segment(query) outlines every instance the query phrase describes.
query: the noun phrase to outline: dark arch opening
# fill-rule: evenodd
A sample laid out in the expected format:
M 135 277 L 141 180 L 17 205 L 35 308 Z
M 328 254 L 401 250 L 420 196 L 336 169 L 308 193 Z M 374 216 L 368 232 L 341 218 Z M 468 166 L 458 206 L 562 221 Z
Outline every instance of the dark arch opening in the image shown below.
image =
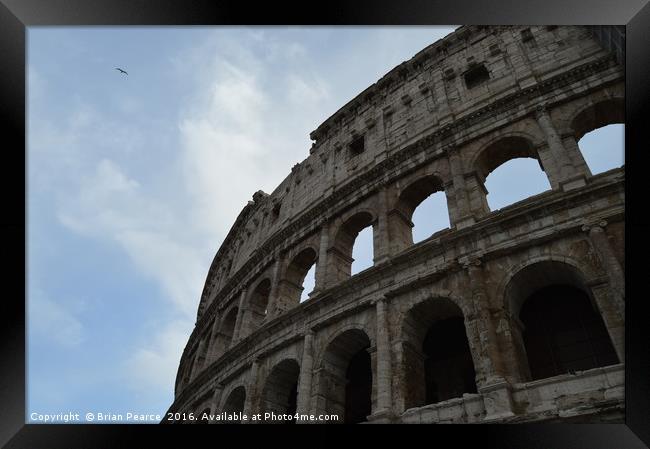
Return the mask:
M 357 352 L 350 360 L 346 373 L 346 379 L 347 381 L 345 393 L 346 398 L 345 407 L 345 423 L 352 424 L 366 421 L 371 412 L 372 372 L 370 355 L 366 348 Z
M 369 353 L 370 341 L 364 331 L 353 329 L 344 332 L 333 340 L 326 349 L 321 366 L 319 377 L 318 402 L 318 410 L 323 413 L 335 414 L 339 416 L 338 423 L 357 423 L 366 421 L 372 407 L 372 370 Z
M 516 273 L 508 283 L 505 290 L 505 305 L 510 310 L 511 322 L 511 332 L 513 333 L 514 351 L 518 361 L 519 375 L 522 380 L 535 379 L 544 373 L 532 374 L 529 359 L 539 357 L 528 351 L 538 352 L 534 342 L 531 350 L 526 347 L 526 341 L 533 334 L 533 341 L 549 341 L 533 333 L 526 337 L 524 335 L 530 326 L 524 321 L 523 308 L 536 293 L 543 292 L 546 288 L 556 286 L 563 286 L 568 295 L 567 304 L 577 301 L 582 301 L 582 308 L 586 307 L 585 297 L 589 305 L 598 316 L 611 344 L 611 339 L 590 291 L 581 272 L 574 266 L 564 262 L 547 260 L 534 263 L 523 268 Z M 547 293 L 542 294 L 549 299 L 547 310 L 540 311 L 539 320 L 543 317 L 547 321 L 554 316 L 558 317 L 563 314 L 563 304 L 552 301 L 553 293 L 550 298 Z M 554 338 L 552 327 L 546 330 L 551 333 L 549 338 Z M 534 311 L 536 300 L 530 310 Z M 532 325 L 539 329 L 540 323 Z M 535 360 L 532 365 L 539 366 Z M 581 296 L 575 291 L 584 293 Z M 529 318 L 532 312 L 527 312 Z
M 272 412 L 278 415 L 295 415 L 297 408 L 297 396 L 298 382 L 300 369 L 298 363 L 294 360 L 283 360 L 272 369 L 266 381 L 262 394 L 263 401 L 262 406 L 262 413 L 268 412 Z M 274 421 L 266 421 L 270 423 L 295 423 L 295 416 L 291 416 L 290 420 Z
M 244 405 L 245 404 L 246 392 L 243 386 L 241 386 L 234 389 L 229 395 L 225 403 L 222 411 L 230 415 L 231 414 L 239 414 L 243 413 Z M 223 421 L 225 422 L 238 423 L 242 421 L 239 419 L 235 419 L 231 421 Z M 235 416 L 238 417 L 239 415 Z
M 423 352 L 426 357 L 424 361 L 425 373 L 425 403 L 430 404 L 461 396 L 465 393 L 477 393 L 475 378 L 476 374 L 465 332 L 464 321 L 462 317 L 454 317 L 443 320 L 434 323 L 429 329 L 423 343 Z
M 303 250 L 295 256 L 288 266 L 285 275 L 281 280 L 278 287 L 277 313 L 286 310 L 300 303 L 305 286 L 306 276 L 315 265 L 318 257 L 317 252 L 310 247 Z
M 419 407 L 457 397 L 461 397 L 463 393 L 476 393 L 475 370 L 466 334 L 462 311 L 452 301 L 442 298 L 432 298 L 416 305 L 407 313 L 402 329 L 403 339 L 404 363 L 403 368 L 405 409 Z
M 486 198 L 490 210 L 496 210 L 545 191 L 550 190 L 551 186 L 537 153 L 531 141 L 523 137 L 517 136 L 511 136 L 500 139 L 484 149 L 476 161 L 476 169 L 483 182 L 487 192 Z
M 215 339 L 215 356 L 217 356 L 224 352 L 232 345 L 233 341 L 238 311 L 238 307 L 233 307 L 225 316 L 221 325 L 220 330 Z
M 562 374 L 615 364 L 619 361 L 601 316 L 586 292 L 572 285 L 560 284 L 545 287 L 535 292 L 525 300 L 520 315 L 524 328 L 523 336 L 532 380 L 540 379 Z
M 271 283 L 269 279 L 265 279 L 258 283 L 251 295 L 250 300 L 250 319 L 252 326 L 250 331 L 253 331 L 262 324 L 263 320 L 266 318 L 268 311 L 269 300 L 271 288 Z

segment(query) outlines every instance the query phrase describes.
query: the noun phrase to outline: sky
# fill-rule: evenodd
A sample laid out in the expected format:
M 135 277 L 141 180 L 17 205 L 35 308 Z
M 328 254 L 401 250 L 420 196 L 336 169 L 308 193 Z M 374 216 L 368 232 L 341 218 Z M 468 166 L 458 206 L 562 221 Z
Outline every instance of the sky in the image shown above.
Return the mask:
M 27 170 L 27 422 L 34 422 L 31 413 L 52 414 L 71 412 L 164 414 L 173 401 L 174 383 L 181 353 L 193 328 L 198 304 L 210 263 L 240 211 L 257 189 L 270 193 L 290 173 L 290 167 L 308 157 L 309 133 L 338 109 L 394 67 L 455 29 L 451 27 L 28 27 Z M 497 168 L 486 181 L 489 205 L 493 210 L 549 188 L 544 174 L 533 159 L 517 159 Z M 593 173 L 623 164 L 623 125 L 613 125 L 586 135 L 580 143 Z M 443 193 L 434 194 L 414 212 L 414 241 L 419 241 L 450 225 Z M 362 230 L 353 249 L 353 275 L 372 265 L 371 232 Z M 313 286 L 313 270 L 304 283 L 303 301 Z

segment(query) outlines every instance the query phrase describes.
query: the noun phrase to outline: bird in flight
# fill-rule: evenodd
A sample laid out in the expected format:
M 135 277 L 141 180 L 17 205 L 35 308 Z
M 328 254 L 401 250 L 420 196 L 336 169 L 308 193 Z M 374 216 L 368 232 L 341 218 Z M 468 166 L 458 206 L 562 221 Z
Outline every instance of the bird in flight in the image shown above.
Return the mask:
M 128 75 L 128 73 L 124 70 L 120 68 L 118 68 L 116 67 L 115 69 L 122 73 L 126 75 Z

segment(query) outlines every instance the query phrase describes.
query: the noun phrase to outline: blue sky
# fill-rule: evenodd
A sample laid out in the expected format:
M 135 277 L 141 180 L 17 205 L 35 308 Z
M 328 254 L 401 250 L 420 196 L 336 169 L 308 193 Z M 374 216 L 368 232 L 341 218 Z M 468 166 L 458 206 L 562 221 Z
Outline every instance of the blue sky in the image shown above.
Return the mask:
M 27 209 L 28 414 L 65 412 L 164 413 L 173 400 L 174 379 L 183 348 L 192 329 L 205 276 L 216 251 L 243 206 L 259 188 L 270 193 L 290 171 L 290 167 L 308 156 L 310 131 L 382 75 L 455 27 L 210 27 L 120 27 L 70 28 L 32 27 L 28 29 L 28 165 Z M 522 159 L 503 165 L 488 178 L 489 200 L 493 210 L 516 200 L 509 194 L 529 195 L 549 188 L 536 162 Z M 584 155 L 595 173 L 622 164 L 622 127 L 611 127 L 583 138 L 597 141 Z M 443 195 L 435 194 L 416 210 L 414 235 L 416 242 L 449 225 Z M 354 249 L 353 273 L 370 265 L 370 233 L 363 231 Z M 114 67 L 124 68 L 129 76 L 121 75 Z M 305 294 L 312 288 L 306 280 Z

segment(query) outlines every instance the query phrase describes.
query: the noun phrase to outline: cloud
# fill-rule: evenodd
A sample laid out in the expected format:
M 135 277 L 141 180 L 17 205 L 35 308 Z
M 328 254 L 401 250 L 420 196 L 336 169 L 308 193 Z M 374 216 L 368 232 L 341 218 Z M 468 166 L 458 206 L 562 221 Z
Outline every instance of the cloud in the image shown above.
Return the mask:
M 287 88 L 289 100 L 294 104 L 304 106 L 305 104 L 311 106 L 311 107 L 319 105 L 320 102 L 329 97 L 329 93 L 324 83 L 317 79 L 311 79 L 309 80 L 296 74 L 290 74 L 287 78 L 288 87 Z
M 137 269 L 147 278 L 152 279 L 159 284 L 167 299 L 177 307 L 178 312 L 186 316 L 192 316 L 195 312 L 197 300 L 201 290 L 204 274 L 207 269 L 203 265 L 205 258 L 198 249 L 184 238 L 182 222 L 175 219 L 174 205 L 165 203 L 154 196 L 147 195 L 137 181 L 128 177 L 120 166 L 108 159 L 101 159 L 92 174 L 82 177 L 78 193 L 61 201 L 58 216 L 61 223 L 72 231 L 118 245 L 123 249 Z
M 66 348 L 72 348 L 80 345 L 84 340 L 84 327 L 79 319 L 64 301 L 60 300 L 55 301 L 48 298 L 42 290 L 38 289 L 32 289 L 29 296 L 28 304 L 29 312 L 28 311 L 29 321 L 28 328 L 30 333 L 37 337 L 41 337 L 49 341 Z
M 160 332 L 156 334 L 147 343 L 141 343 L 140 347 L 125 361 L 124 372 L 128 373 L 128 386 L 141 393 L 155 393 L 161 390 L 171 392 L 174 384 L 181 354 L 187 339 L 188 334 L 194 325 L 191 321 L 184 321 L 174 320 L 166 325 Z
M 192 215 L 199 228 L 211 236 L 212 241 L 219 243 L 225 236 L 238 214 L 255 192 L 260 189 L 270 193 L 288 173 L 291 166 L 307 156 L 310 143 L 307 136 L 314 125 L 320 104 L 330 95 L 327 86 L 304 61 L 306 52 L 301 44 L 291 41 L 281 41 L 260 30 L 242 33 L 238 40 L 228 39 L 217 32 L 199 47 L 202 51 L 203 68 L 193 77 L 196 83 L 192 106 L 185 106 L 179 120 L 182 150 L 182 163 L 187 192 L 192 196 Z M 198 60 L 196 53 L 191 53 L 185 61 L 177 61 L 181 67 L 192 67 L 191 61 Z

